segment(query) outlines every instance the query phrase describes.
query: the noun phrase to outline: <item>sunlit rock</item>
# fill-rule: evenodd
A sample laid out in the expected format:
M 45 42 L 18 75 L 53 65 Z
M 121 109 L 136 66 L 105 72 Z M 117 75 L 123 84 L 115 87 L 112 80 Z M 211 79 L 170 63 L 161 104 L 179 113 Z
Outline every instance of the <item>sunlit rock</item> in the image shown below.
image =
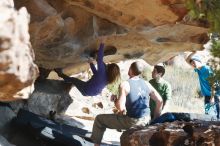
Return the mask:
M 124 146 L 149 146 L 147 145 L 156 146 L 172 146 L 187 145 L 191 146 L 198 145 L 216 145 L 216 146 L 220 145 L 220 126 L 219 122 L 207 122 L 203 121 L 183 122 L 178 121 L 171 123 L 167 123 L 156 125 L 151 126 L 144 128 L 131 129 L 123 133 L 121 137 L 121 145 Z
M 185 0 L 178 1 L 162 0 L 127 0 L 129 1 L 93 0 L 88 1 L 86 0 L 35 0 L 29 1 L 21 0 L 15 2 L 15 8 L 26 7 L 31 16 L 30 31 L 31 40 L 36 56 L 36 62 L 41 68 L 51 69 L 59 67 L 65 68 L 64 72 L 70 74 L 82 71 L 88 68 L 87 62 L 90 52 L 94 51 L 98 49 L 98 37 L 103 36 L 107 37 L 105 49 L 117 49 L 116 54 L 110 55 L 105 57 L 105 62 L 125 60 L 133 58 L 142 58 L 152 65 L 167 60 L 181 52 L 203 49 L 203 44 L 208 41 L 207 33 L 208 29 L 195 24 L 191 25 L 188 21 L 183 21 L 187 13 L 185 6 Z
M 13 7 L 13 1 L 8 0 L 4 0 L 0 2 L 0 61 L 0 101 L 10 101 L 18 99 L 25 98 L 22 96 L 17 96 L 17 92 L 21 91 L 22 89 L 31 85 L 37 76 L 37 67 L 34 63 L 34 54 L 29 41 L 29 35 L 28 31 L 29 17 L 30 17 L 27 11 L 24 7 L 16 11 Z
M 4 137 L 0 135 L 0 145 L 3 146 L 16 146 L 14 145 L 9 143 Z

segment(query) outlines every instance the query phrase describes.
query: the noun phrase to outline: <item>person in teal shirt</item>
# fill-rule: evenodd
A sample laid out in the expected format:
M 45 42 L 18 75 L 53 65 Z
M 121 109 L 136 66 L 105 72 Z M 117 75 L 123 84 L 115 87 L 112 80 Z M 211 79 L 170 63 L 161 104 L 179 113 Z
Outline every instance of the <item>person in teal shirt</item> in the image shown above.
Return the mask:
M 211 98 L 211 86 L 208 80 L 209 77 L 213 76 L 213 72 L 210 66 L 203 64 L 202 60 L 200 55 L 199 55 L 194 52 L 195 53 L 192 53 L 188 56 L 186 61 L 193 67 L 195 72 L 198 74 L 200 86 L 201 92 L 204 97 L 205 97 L 204 101 L 205 107 L 205 113 L 208 114 L 208 111 L 210 107 L 213 103 L 215 103 L 216 107 L 217 117 L 219 120 L 219 96 L 217 96 L 217 94 L 214 95 L 214 100 L 213 102 L 213 98 Z M 215 92 L 217 93 L 219 92 Z
M 167 105 L 168 100 L 171 99 L 172 93 L 172 91 L 170 83 L 163 79 L 163 75 L 165 74 L 165 68 L 163 64 L 161 63 L 162 64 L 155 65 L 153 70 L 152 73 L 152 78 L 149 82 L 157 91 L 161 96 L 163 100 L 163 104 L 162 109 L 164 109 Z M 154 116 L 153 114 L 156 106 L 156 103 L 152 100 L 150 100 L 150 107 L 151 113 L 151 117 L 155 117 Z

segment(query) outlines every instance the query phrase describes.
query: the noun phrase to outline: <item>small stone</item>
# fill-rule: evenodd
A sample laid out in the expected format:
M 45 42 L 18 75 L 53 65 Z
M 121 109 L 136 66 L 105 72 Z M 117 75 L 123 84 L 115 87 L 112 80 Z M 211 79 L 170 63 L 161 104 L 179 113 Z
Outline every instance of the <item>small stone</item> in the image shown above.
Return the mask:
M 85 107 L 83 107 L 82 110 L 84 113 L 89 114 L 90 114 L 90 112 L 89 108 Z

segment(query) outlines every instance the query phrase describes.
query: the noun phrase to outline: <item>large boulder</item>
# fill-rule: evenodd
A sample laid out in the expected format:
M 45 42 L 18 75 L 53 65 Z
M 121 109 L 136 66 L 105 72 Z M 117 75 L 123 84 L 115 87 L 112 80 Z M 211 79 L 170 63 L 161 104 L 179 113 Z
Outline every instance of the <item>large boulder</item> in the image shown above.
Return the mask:
M 21 91 L 22 89 L 31 85 L 37 76 L 37 67 L 34 63 L 34 54 L 29 41 L 28 25 L 29 23 L 29 15 L 24 7 L 18 10 L 18 11 L 13 8 L 13 1 L 7 0 L 1 0 L 0 5 L 0 45 L 0 101 L 9 101 L 24 98 L 25 90 Z
M 53 116 L 54 112 L 55 112 L 58 114 L 64 113 L 72 102 L 73 101 L 70 95 L 69 96 L 69 92 L 71 88 L 71 84 L 65 83 L 64 81 L 52 80 L 37 80 L 35 83 L 35 88 L 34 92 L 30 95 L 30 97 L 27 101 L 27 106 L 28 110 L 36 114 L 41 115 L 47 117 L 54 118 L 49 116 Z
M 14 145 L 9 143 L 4 137 L 0 135 L 0 145 L 3 146 L 16 146 Z
M 158 125 L 149 126 L 144 128 L 131 129 L 123 133 L 121 137 L 121 145 L 124 146 L 181 146 L 179 145 L 188 146 L 192 146 L 199 145 L 197 146 L 209 145 L 213 145 L 217 146 L 220 145 L 220 126 L 219 122 L 209 122 L 201 121 L 185 122 L 175 121 L 177 122 L 170 123 L 166 123 Z
M 26 7 L 31 16 L 30 30 L 31 40 L 36 56 L 36 62 L 41 68 L 51 69 L 59 67 L 65 68 L 64 72 L 71 74 L 84 70 L 89 67 L 86 63 L 89 52 L 96 50 L 98 48 L 97 37 L 105 35 L 107 37 L 105 49 L 117 49 L 116 54 L 105 57 L 105 61 L 114 61 L 125 60 L 133 58 L 142 58 L 152 65 L 166 60 L 176 55 L 180 52 L 194 50 L 201 50 L 204 43 L 208 41 L 207 32 L 209 30 L 202 25 L 195 23 L 189 23 L 186 18 L 187 10 L 185 7 L 185 0 L 132 0 L 123 1 L 99 0 L 34 0 L 30 1 L 24 0 L 15 1 L 15 8 Z
M 14 113 L 12 109 L 11 109 L 9 104 L 4 103 L 0 103 L 0 116 L 1 114 L 0 123 L 0 135 L 2 135 L 6 137 L 8 137 L 9 136 L 11 132 L 10 131 L 10 123 L 13 118 L 16 117 L 16 113 Z M 1 146 L 1 142 L 0 144 Z

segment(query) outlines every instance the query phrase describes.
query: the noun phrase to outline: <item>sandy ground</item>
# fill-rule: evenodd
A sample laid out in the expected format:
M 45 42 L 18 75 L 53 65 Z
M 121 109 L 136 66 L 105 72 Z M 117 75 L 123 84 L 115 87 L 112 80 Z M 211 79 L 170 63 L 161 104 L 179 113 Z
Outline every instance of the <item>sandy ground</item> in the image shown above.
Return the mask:
M 70 92 L 70 96 L 71 95 L 73 99 L 73 103 L 70 105 L 65 113 L 65 118 L 62 119 L 68 122 L 67 124 L 81 128 L 90 131 L 92 131 L 92 129 L 94 121 L 96 115 L 105 113 L 113 113 L 112 110 L 114 106 L 114 105 L 110 100 L 110 96 L 109 92 L 105 89 L 103 91 L 101 95 L 97 96 L 90 97 L 86 97 L 82 96 L 80 92 L 74 87 L 73 87 Z M 115 145 L 120 145 L 120 137 L 122 133 L 114 129 L 107 129 L 103 137 L 103 142 Z M 104 108 L 97 106 L 97 103 L 102 103 L 103 107 Z M 87 135 L 88 137 L 91 135 Z
M 105 132 L 105 133 L 103 137 L 103 142 L 115 145 L 120 145 L 120 137 L 122 133 L 123 132 L 118 132 L 117 130 L 113 129 L 107 129 Z M 93 121 L 86 120 L 77 118 L 73 118 L 76 120 L 85 125 L 86 126 L 82 128 L 89 131 L 92 131 Z M 90 135 L 91 134 L 86 135 L 89 137 Z

